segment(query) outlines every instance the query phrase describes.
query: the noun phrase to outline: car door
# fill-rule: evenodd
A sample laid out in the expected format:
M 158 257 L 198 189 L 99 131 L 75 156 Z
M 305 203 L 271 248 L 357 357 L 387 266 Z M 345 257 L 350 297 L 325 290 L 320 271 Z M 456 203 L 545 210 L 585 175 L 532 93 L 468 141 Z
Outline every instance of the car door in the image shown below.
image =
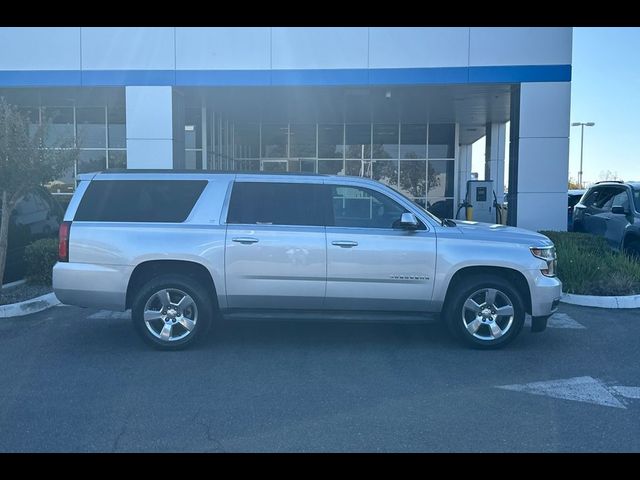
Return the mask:
M 401 215 L 409 210 L 381 191 L 360 186 L 344 184 L 327 184 L 327 193 L 331 195 L 331 210 L 327 225 L 327 290 L 325 306 L 330 309 L 427 311 L 432 297 L 436 256 L 436 239 L 434 231 L 421 222 L 419 230 L 407 230 L 398 227 Z
M 225 247 L 225 272 L 227 303 L 230 308 L 318 309 L 323 305 L 326 283 L 326 238 L 321 197 L 322 182 L 310 183 L 283 183 L 249 178 L 234 181 L 229 201 Z
M 611 208 L 606 214 L 606 225 L 605 238 L 611 247 L 617 249 L 621 248 L 624 235 L 626 229 L 629 224 L 629 217 L 632 205 L 629 191 L 625 186 L 619 189 L 615 189 L 616 193 L 612 199 Z M 622 207 L 625 213 L 613 213 L 613 207 Z
M 580 219 L 581 231 L 604 237 L 606 231 L 607 215 L 610 211 L 613 199 L 616 193 L 612 187 L 604 186 L 593 189 L 584 202 L 585 207 L 581 212 Z

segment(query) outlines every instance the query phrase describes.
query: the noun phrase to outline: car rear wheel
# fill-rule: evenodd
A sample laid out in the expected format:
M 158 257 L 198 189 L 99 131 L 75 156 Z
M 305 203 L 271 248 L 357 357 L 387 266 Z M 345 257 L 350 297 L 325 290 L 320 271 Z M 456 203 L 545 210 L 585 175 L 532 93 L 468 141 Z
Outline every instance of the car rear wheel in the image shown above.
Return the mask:
M 468 345 L 476 348 L 487 349 L 500 348 L 511 342 L 519 333 L 523 326 L 525 318 L 525 309 L 521 294 L 507 281 L 500 277 L 493 275 L 466 277 L 455 285 L 455 291 L 451 296 L 446 307 L 445 318 L 450 331 L 453 335 Z
M 199 340 L 208 330 L 213 312 L 211 300 L 206 289 L 192 278 L 184 275 L 163 275 L 151 280 L 141 287 L 133 303 L 132 312 L 132 318 L 135 328 L 146 342 L 156 348 L 166 350 L 175 350 L 184 348 Z
M 626 253 L 627 253 L 633 258 L 639 261 L 640 261 L 640 240 L 633 240 L 629 242 L 628 242 L 625 248 Z

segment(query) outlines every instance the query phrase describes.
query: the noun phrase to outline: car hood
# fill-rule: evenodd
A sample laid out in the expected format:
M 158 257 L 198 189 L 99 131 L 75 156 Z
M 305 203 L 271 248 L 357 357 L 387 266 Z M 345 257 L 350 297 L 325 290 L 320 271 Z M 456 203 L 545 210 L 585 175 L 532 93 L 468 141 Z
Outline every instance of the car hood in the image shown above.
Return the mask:
M 469 221 L 455 220 L 456 226 L 455 228 L 466 237 L 486 241 L 502 241 L 512 243 L 521 243 L 530 246 L 549 246 L 553 244 L 549 238 L 537 232 L 521 228 L 513 227 L 502 225 Z

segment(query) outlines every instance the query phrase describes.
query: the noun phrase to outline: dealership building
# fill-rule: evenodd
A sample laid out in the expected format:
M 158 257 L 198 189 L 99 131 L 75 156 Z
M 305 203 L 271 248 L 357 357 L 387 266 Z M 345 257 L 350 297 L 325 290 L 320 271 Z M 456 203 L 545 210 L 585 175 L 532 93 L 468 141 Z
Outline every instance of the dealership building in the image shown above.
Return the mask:
M 55 194 L 71 195 L 77 174 L 112 168 L 305 172 L 363 176 L 384 182 L 440 215 L 454 217 L 471 178 L 472 144 L 485 137 L 484 178 L 492 180 L 498 202 L 508 201 L 508 224 L 534 229 L 566 230 L 572 42 L 572 28 L 407 28 L 360 27 L 294 28 L 282 27 L 4 28 L 0 28 L 0 94 L 27 114 L 32 124 L 51 121 L 47 143 L 51 147 L 72 138 L 81 151 L 73 171 L 48 185 Z M 508 156 L 508 175 L 505 179 L 505 160 Z

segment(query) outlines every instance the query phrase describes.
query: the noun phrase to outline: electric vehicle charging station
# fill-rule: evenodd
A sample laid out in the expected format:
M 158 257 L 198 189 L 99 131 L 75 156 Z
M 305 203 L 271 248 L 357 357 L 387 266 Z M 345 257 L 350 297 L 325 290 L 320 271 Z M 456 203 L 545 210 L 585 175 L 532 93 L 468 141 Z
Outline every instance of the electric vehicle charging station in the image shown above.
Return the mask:
M 494 223 L 499 223 L 498 216 L 496 210 L 494 184 L 493 180 L 468 180 L 465 202 L 461 204 L 456 217 L 457 219 L 460 209 L 465 208 L 465 219 L 479 222 Z

